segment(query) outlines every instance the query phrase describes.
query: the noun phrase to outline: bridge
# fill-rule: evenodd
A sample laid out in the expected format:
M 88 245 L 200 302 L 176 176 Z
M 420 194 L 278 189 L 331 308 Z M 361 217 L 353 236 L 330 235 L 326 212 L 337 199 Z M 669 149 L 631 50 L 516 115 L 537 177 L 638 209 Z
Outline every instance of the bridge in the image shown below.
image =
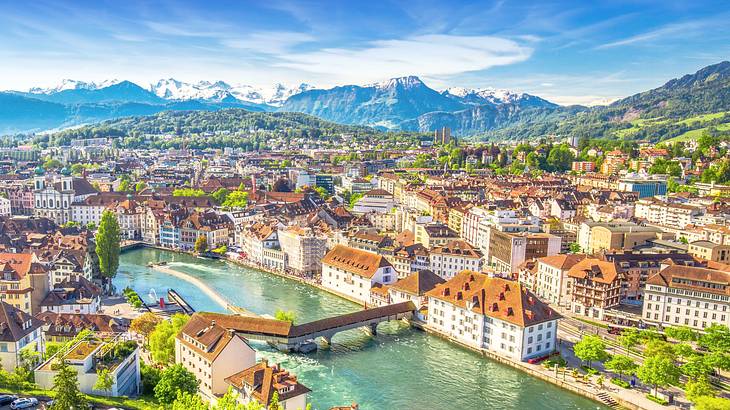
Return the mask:
M 200 312 L 196 314 L 210 320 L 227 329 L 232 330 L 246 339 L 265 341 L 284 351 L 299 351 L 305 345 L 317 338 L 322 338 L 329 345 L 333 336 L 338 333 L 352 329 L 365 327 L 373 335 L 377 333 L 377 325 L 382 322 L 395 320 L 410 319 L 417 308 L 412 301 L 368 309 L 293 326 L 290 322 L 258 317 L 230 315 L 206 312 Z
M 190 315 L 196 312 L 195 311 L 194 308 L 178 294 L 173 288 L 168 290 L 168 299 L 178 304 L 182 310 L 184 314 Z

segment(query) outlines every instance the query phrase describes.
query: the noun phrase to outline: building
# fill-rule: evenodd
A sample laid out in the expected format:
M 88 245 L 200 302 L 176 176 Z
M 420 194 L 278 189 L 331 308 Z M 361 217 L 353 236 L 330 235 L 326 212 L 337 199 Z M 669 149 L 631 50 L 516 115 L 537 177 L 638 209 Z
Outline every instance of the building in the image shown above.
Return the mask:
M 370 289 L 377 285 L 389 285 L 397 280 L 397 273 L 391 264 L 383 256 L 367 251 L 356 249 L 341 245 L 337 245 L 322 258 L 322 286 L 333 292 L 361 303 L 367 303 L 370 299 Z
M 60 313 L 45 311 L 35 315 L 35 318 L 41 321 L 46 325 L 43 328 L 43 337 L 45 342 L 65 343 L 74 339 L 78 333 L 84 330 L 89 330 L 101 337 L 110 337 L 119 333 L 127 332 L 131 320 L 102 314 Z
M 313 276 L 321 273 L 321 259 L 325 255 L 327 241 L 325 237 L 318 235 L 312 228 L 304 227 L 292 226 L 278 230 L 278 238 L 281 249 L 287 256 L 288 269 L 296 275 Z
M 49 277 L 47 269 L 39 261 L 35 254 L 29 253 L 0 253 L 0 300 L 5 302 L 26 313 L 33 315 L 41 311 L 41 303 L 49 289 Z
M 557 340 L 558 314 L 529 291 L 516 282 L 498 278 L 492 278 L 477 272 L 463 271 L 448 281 L 439 285 L 425 294 L 428 298 L 428 327 L 469 346 L 487 351 L 515 360 L 522 361 L 537 357 L 543 357 L 555 351 Z
M 651 175 L 636 173 L 632 173 L 618 180 L 618 191 L 637 192 L 640 199 L 660 195 L 665 195 L 667 191 L 667 175 Z
M 193 373 L 200 382 L 199 389 L 201 395 L 209 400 L 215 400 L 215 395 L 222 395 L 226 393 L 229 385 L 226 379 L 231 376 L 251 367 L 255 364 L 255 352 L 242 337 L 238 336 L 234 331 L 227 327 L 225 322 L 227 315 L 200 313 L 195 313 L 175 338 L 175 363 L 182 364 L 185 368 Z
M 387 290 L 388 294 L 388 302 L 394 304 L 409 301 L 413 302 L 418 309 L 416 316 L 419 320 L 425 321 L 428 307 L 426 293 L 430 291 L 438 285 L 445 282 L 445 279 L 429 270 L 421 270 L 411 274 L 389 286 Z
M 542 233 L 531 233 L 525 232 L 515 233 L 505 232 L 495 229 L 490 229 L 489 252 L 490 264 L 498 273 L 507 274 L 513 274 L 518 272 L 518 268 L 525 260 L 555 255 L 559 253 L 561 248 L 561 241 L 560 237 L 554 235 Z
M 97 193 L 95 189 L 85 179 L 68 176 L 42 176 L 34 178 L 34 215 L 48 218 L 61 225 L 73 220 L 72 217 L 71 205 L 75 202 L 79 202 Z
M 584 250 L 588 253 L 596 253 L 603 250 L 630 250 L 637 246 L 646 244 L 650 240 L 655 239 L 661 235 L 661 230 L 654 227 L 642 226 L 632 223 L 613 223 L 600 223 L 589 225 L 588 244 Z M 582 233 L 579 229 L 579 244 L 583 247 L 582 243 L 585 239 L 580 237 Z
M 603 320 L 606 310 L 620 305 L 621 279 L 614 263 L 593 258 L 586 258 L 574 265 L 568 272 L 569 282 L 567 286 L 570 298 L 571 311 L 576 314 L 599 320 Z
M 290 373 L 276 364 L 269 365 L 267 359 L 263 360 L 251 367 L 226 378 L 226 382 L 230 385 L 237 394 L 237 402 L 244 405 L 255 400 L 268 409 L 275 393 L 278 397 L 278 401 L 284 410 L 298 410 L 305 409 L 307 404 L 307 395 L 311 390 L 299 382 L 296 376 Z
M 100 288 L 82 276 L 70 279 L 65 279 L 59 283 L 55 283 L 52 289 L 43 300 L 40 305 L 42 311 L 50 311 L 56 313 L 97 314 L 101 308 L 101 298 L 102 292 Z
M 671 203 L 658 200 L 653 198 L 645 198 L 637 201 L 635 205 L 634 216 L 645 220 L 649 223 L 670 227 L 678 228 L 682 228 L 694 223 L 697 218 L 703 214 L 704 208 L 700 206 L 687 204 L 675 203 Z
M 96 337 L 89 337 L 78 342 L 67 350 L 58 352 L 34 371 L 35 381 L 42 389 L 51 389 L 54 385 L 54 377 L 59 373 L 54 364 L 60 359 L 64 360 L 77 374 L 79 391 L 86 394 L 117 396 L 135 396 L 140 393 L 141 385 L 139 349 L 135 340 L 125 340 L 120 337 L 116 337 L 110 340 L 103 340 Z M 112 384 L 110 390 L 106 391 L 98 390 L 94 388 L 98 380 L 100 369 L 108 369 Z
M 431 249 L 429 257 L 431 271 L 437 275 L 447 280 L 452 278 L 459 272 L 465 270 L 480 271 L 482 267 L 482 253 L 463 240 L 454 240 L 443 246 L 437 246 Z
M 573 161 L 571 166 L 571 170 L 575 172 L 583 173 L 584 172 L 594 172 L 595 170 L 595 163 L 590 161 Z
M 730 263 L 730 245 L 721 245 L 710 241 L 702 240 L 694 241 L 688 244 L 688 253 L 698 258 L 709 261 L 724 263 Z
M 560 254 L 537 259 L 536 264 L 536 273 L 533 288 L 536 294 L 543 300 L 551 304 L 558 306 L 565 306 L 569 304 L 569 283 L 568 272 L 573 266 L 585 258 L 585 255 L 577 254 Z
M 40 352 L 44 352 L 44 346 L 42 336 L 42 329 L 43 322 L 34 318 L 27 313 L 3 301 L 0 301 L 0 361 L 3 369 L 9 372 L 14 371 L 17 366 L 21 365 L 21 350 L 26 349 L 33 349 Z
M 451 140 L 451 129 L 447 127 L 443 127 L 434 131 L 434 145 L 444 145 L 448 144 Z
M 678 265 L 671 265 L 649 278 L 645 291 L 645 297 L 642 313 L 642 319 L 647 323 L 663 327 L 674 326 L 687 326 L 698 330 L 702 330 L 714 324 L 730 326 L 730 273 L 718 270 Z
M 427 248 L 431 248 L 444 245 L 451 241 L 460 239 L 458 234 L 447 226 L 440 223 L 428 223 L 426 224 L 416 224 L 415 231 L 415 242 L 420 243 Z
M 0 216 L 10 216 L 12 213 L 11 203 L 10 199 L 2 197 L 0 197 Z

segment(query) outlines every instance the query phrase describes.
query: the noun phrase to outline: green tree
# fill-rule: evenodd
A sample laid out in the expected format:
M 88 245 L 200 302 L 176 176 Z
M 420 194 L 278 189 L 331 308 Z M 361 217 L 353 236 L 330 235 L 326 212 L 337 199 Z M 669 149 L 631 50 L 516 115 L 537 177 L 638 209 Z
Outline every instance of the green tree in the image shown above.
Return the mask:
M 637 367 L 637 365 L 634 360 L 627 356 L 623 355 L 614 355 L 608 360 L 604 363 L 605 368 L 609 370 L 613 371 L 618 374 L 621 379 L 624 375 L 628 375 L 633 374 Z
M 693 341 L 697 339 L 697 333 L 692 329 L 686 326 L 679 326 L 675 327 L 669 327 L 665 329 L 665 333 L 667 337 L 677 340 L 682 341 Z
M 190 318 L 186 315 L 182 314 L 175 314 L 168 320 L 163 321 L 159 323 L 149 337 L 149 345 L 151 356 L 156 362 L 165 364 L 172 362 L 174 358 L 175 337 Z
M 189 371 L 181 364 L 175 364 L 165 369 L 162 373 L 159 381 L 154 389 L 155 398 L 162 403 L 173 403 L 180 393 L 188 393 L 192 395 L 196 394 L 198 388 L 199 382 L 195 375 Z
M 211 195 L 211 196 L 215 202 L 219 205 L 223 204 L 230 193 L 230 191 L 224 188 L 220 188 Z
M 205 192 L 200 189 L 186 188 L 179 188 L 174 190 L 173 191 L 173 196 L 196 197 L 200 197 L 205 196 Z
M 119 264 L 120 246 L 120 229 L 116 215 L 111 210 L 105 210 L 102 215 L 101 221 L 95 237 L 96 245 L 96 251 L 103 280 L 107 283 L 111 281 L 116 275 Z
M 95 390 L 102 391 L 106 393 L 107 395 L 110 394 L 114 384 L 114 380 L 112 376 L 107 368 L 97 368 L 97 380 L 92 388 Z
M 44 169 L 48 170 L 61 168 L 63 165 L 59 160 L 51 158 L 49 158 L 44 162 L 43 167 Z
M 268 410 L 284 410 L 284 406 L 280 404 L 279 399 L 278 392 L 274 392 L 271 399 L 269 403 Z
M 53 388 L 55 395 L 51 410 L 66 410 L 86 407 L 86 398 L 79 390 L 77 372 L 68 365 L 64 359 L 53 366 L 57 373 L 54 377 L 54 383 Z
M 145 340 L 148 340 L 150 334 L 154 331 L 156 327 L 162 320 L 159 316 L 151 312 L 147 312 L 132 320 L 130 325 L 129 330 L 143 336 Z
M 581 340 L 574 345 L 573 348 L 576 358 L 577 357 L 588 364 L 588 367 L 591 367 L 591 363 L 595 361 L 603 361 L 607 359 L 608 355 L 606 352 L 606 346 L 604 341 L 599 336 L 589 335 L 584 335 Z
M 248 192 L 240 190 L 230 192 L 226 199 L 222 204 L 222 206 L 230 208 L 243 208 L 247 206 L 248 202 L 248 196 L 249 196 Z
M 210 409 L 209 405 L 202 400 L 200 396 L 194 393 L 186 392 L 178 392 L 172 403 L 170 407 L 171 410 L 208 410 Z
M 730 330 L 727 326 L 715 324 L 706 328 L 704 333 L 699 337 L 699 344 L 711 351 L 716 352 L 721 352 L 726 353 L 730 352 Z
M 580 253 L 582 250 L 581 246 L 577 243 L 573 242 L 569 244 L 569 249 L 571 253 Z
M 629 350 L 638 345 L 641 344 L 642 339 L 640 331 L 634 328 L 626 328 L 621 334 L 618 338 L 618 342 L 625 348 Z
M 128 178 L 122 178 L 117 190 L 119 192 L 127 192 L 131 190 L 130 188 L 131 182 Z
M 730 409 L 730 399 L 719 397 L 715 397 L 703 396 L 698 398 L 697 398 L 693 408 L 695 410 L 726 410 Z
M 76 176 L 79 176 L 83 174 L 84 168 L 83 164 L 78 163 L 71 165 L 71 173 Z
M 673 345 L 663 340 L 658 339 L 648 341 L 645 345 L 644 356 L 648 357 L 652 357 L 659 356 L 670 358 L 672 360 L 676 360 L 676 353 Z
M 671 358 L 659 355 L 657 356 L 649 357 L 645 359 L 643 364 L 638 368 L 637 373 L 638 378 L 645 383 L 651 385 L 656 397 L 659 386 L 663 388 L 671 384 L 675 384 L 679 382 L 679 377 L 680 373 L 679 369 Z
M 692 379 L 688 380 L 686 384 L 684 389 L 686 394 L 687 399 L 695 404 L 700 397 L 713 396 L 715 392 L 711 385 L 709 381 L 706 377 L 699 377 L 701 378 Z
M 296 321 L 296 317 L 297 317 L 296 313 L 293 311 L 286 311 L 279 309 L 277 309 L 275 313 L 275 318 L 278 320 L 282 321 L 286 321 L 292 324 Z
M 575 157 L 569 146 L 566 144 L 562 144 L 553 147 L 550 151 L 547 157 L 547 163 L 551 171 L 565 171 L 570 169 Z
M 204 235 L 200 235 L 196 240 L 196 241 L 194 245 L 194 251 L 197 253 L 202 253 L 208 250 L 208 246 L 207 237 Z
M 146 187 L 147 186 L 145 182 L 141 181 L 135 184 L 135 192 L 139 192 L 143 191 Z

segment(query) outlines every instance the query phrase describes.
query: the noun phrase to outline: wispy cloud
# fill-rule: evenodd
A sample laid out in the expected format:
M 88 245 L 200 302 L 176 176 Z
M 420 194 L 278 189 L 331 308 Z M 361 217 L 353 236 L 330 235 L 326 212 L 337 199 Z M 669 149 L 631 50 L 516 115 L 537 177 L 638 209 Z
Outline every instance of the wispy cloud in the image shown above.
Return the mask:
M 361 48 L 332 48 L 306 53 L 293 54 L 279 56 L 283 61 L 276 65 L 319 74 L 338 81 L 362 82 L 373 81 L 409 74 L 417 74 L 423 76 L 442 76 L 487 69 L 491 67 L 511 64 L 527 60 L 533 52 L 532 48 L 521 44 L 513 40 L 490 36 L 458 36 L 437 34 L 411 37 L 400 39 L 374 41 Z
M 295 46 L 304 43 L 312 42 L 316 40 L 314 36 L 306 33 L 279 31 L 263 31 L 251 33 L 242 37 L 228 38 L 222 39 L 221 43 L 226 46 L 231 48 L 247 50 L 270 54 L 274 54 L 285 53 Z
M 679 36 L 685 37 L 697 34 L 700 32 L 705 33 L 707 29 L 719 22 L 716 17 L 712 19 L 707 19 L 691 21 L 680 23 L 672 23 L 656 29 L 615 41 L 596 46 L 595 49 L 605 49 L 650 42 L 656 40 L 660 40 L 672 38 Z

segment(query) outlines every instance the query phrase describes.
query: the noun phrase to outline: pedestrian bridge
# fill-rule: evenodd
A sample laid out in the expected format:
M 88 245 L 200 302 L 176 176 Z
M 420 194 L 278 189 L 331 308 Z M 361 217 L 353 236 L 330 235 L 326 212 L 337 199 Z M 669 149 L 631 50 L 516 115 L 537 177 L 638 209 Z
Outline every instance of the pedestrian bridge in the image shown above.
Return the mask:
M 227 329 L 235 332 L 246 339 L 264 341 L 274 345 L 281 350 L 292 351 L 297 351 L 306 344 L 317 338 L 322 338 L 329 344 L 333 336 L 337 333 L 357 328 L 366 327 L 372 334 L 376 334 L 378 323 L 395 320 L 410 319 L 416 309 L 415 303 L 411 301 L 368 309 L 293 326 L 290 322 L 273 319 L 202 312 L 195 314 L 210 320 Z

